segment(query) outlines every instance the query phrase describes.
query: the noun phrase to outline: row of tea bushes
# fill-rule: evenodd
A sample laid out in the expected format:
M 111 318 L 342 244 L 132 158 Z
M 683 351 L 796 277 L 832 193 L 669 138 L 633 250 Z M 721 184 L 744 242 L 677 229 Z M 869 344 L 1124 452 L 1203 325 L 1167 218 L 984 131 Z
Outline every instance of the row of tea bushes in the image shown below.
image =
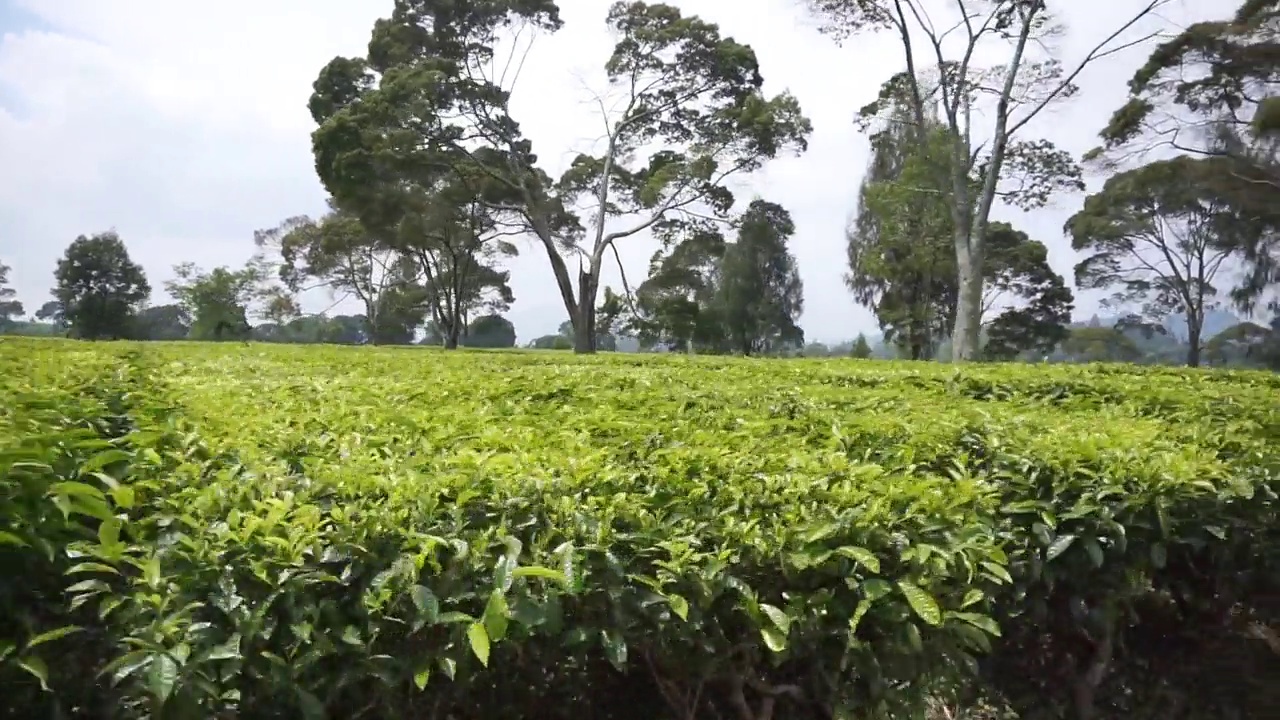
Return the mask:
M 104 345 L 131 368 L 133 429 L 126 437 L 134 507 L 69 548 L 99 570 L 77 576 L 68 601 L 105 616 L 90 629 L 115 645 L 101 657 L 98 689 L 122 717 L 391 717 L 808 718 L 894 716 L 959 707 L 1124 718 L 1151 712 L 1217 713 L 1224 698 L 1242 713 L 1267 698 L 1248 687 L 1203 692 L 1189 681 L 1230 648 L 1264 683 L 1275 666 L 1265 639 L 1274 616 L 1276 483 L 1280 470 L 1275 377 L 1109 368 L 939 367 L 884 363 L 573 357 L 559 354 L 443 353 L 416 350 Z

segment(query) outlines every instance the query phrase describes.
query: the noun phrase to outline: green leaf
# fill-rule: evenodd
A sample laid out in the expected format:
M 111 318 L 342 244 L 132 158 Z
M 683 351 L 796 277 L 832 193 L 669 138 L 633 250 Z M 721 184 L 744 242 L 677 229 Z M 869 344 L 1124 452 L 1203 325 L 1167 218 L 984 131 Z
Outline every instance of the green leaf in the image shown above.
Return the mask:
M 411 599 L 418 612 L 425 616 L 428 622 L 435 622 L 439 617 L 439 602 L 433 593 L 427 587 L 420 585 L 413 585 L 410 590 Z
M 464 613 L 454 611 L 451 611 L 440 614 L 437 620 L 437 624 L 464 624 L 476 622 L 476 619 L 471 616 Z
M 904 628 L 909 646 L 911 647 L 912 651 L 918 654 L 924 652 L 923 641 L 919 628 L 914 622 L 906 622 Z
M 49 487 L 48 494 L 67 497 L 88 497 L 100 500 L 105 500 L 105 495 L 101 490 L 86 483 L 69 481 L 55 483 Z
M 357 646 L 363 646 L 364 644 L 363 640 L 359 631 L 355 626 L 349 625 L 344 628 L 341 638 L 342 641 L 350 645 Z
M 1009 584 L 1013 583 L 1013 578 L 1008 572 L 1006 568 L 996 563 L 989 561 L 981 561 L 980 566 L 1004 582 Z
M 67 569 L 66 574 L 76 574 L 86 572 L 100 572 L 118 575 L 120 574 L 118 570 L 112 566 L 96 562 L 84 562 Z
M 100 523 L 98 530 L 98 535 L 99 541 L 103 546 L 112 547 L 119 544 L 119 538 L 122 526 L 121 521 L 117 518 L 113 517 Z
M 687 621 L 689 605 L 686 599 L 680 595 L 670 594 L 666 596 L 669 605 L 674 613 L 683 621 Z
M 774 652 L 781 652 L 785 650 L 787 646 L 787 636 L 776 628 L 770 627 L 763 627 L 760 631 L 763 639 L 768 649 Z
M 484 625 L 481 623 L 477 622 L 470 625 L 467 631 L 467 637 L 472 651 L 483 666 L 487 667 L 490 654 L 490 640 Z
M 1046 551 L 1046 561 L 1051 561 L 1058 557 L 1070 547 L 1078 537 L 1073 534 L 1066 534 L 1058 537 L 1049 545 Z
M 918 617 L 928 624 L 935 627 L 941 625 L 942 621 L 941 611 L 935 599 L 928 593 L 914 584 L 907 581 L 898 581 L 897 585 L 912 609 Z
M 111 490 L 110 493 L 113 501 L 117 507 L 127 510 L 133 508 L 136 502 L 136 494 L 134 489 L 129 486 L 121 486 Z
M 155 655 L 148 669 L 147 678 L 147 686 L 151 696 L 159 700 L 162 705 L 171 695 L 178 676 L 178 667 L 174 658 L 163 652 Z
M 549 568 L 538 566 L 521 566 L 512 571 L 512 576 L 518 578 L 523 578 L 528 577 L 549 580 L 565 586 L 569 585 L 569 578 L 562 572 Z
M 851 636 L 855 634 L 862 619 L 870 609 L 872 601 L 865 599 L 858 604 L 849 620 L 849 632 Z
M 850 558 L 861 564 L 873 573 L 879 573 L 881 569 L 879 558 L 868 550 L 864 548 L 855 546 L 842 546 L 836 550 L 837 553 Z
M 118 462 L 130 460 L 132 457 L 131 453 L 118 449 L 110 449 L 96 454 L 88 459 L 80 466 L 79 471 L 82 475 L 85 475 L 99 471 L 108 466 Z
M 98 579 L 88 579 L 76 583 L 66 588 L 65 593 L 72 594 L 90 591 L 97 592 L 109 592 L 111 589 L 107 583 Z
M 109 675 L 113 684 L 117 684 L 150 663 L 153 656 L 149 651 L 137 650 L 118 657 L 99 670 L 99 675 Z
M 40 683 L 42 690 L 49 692 L 50 688 L 48 684 L 48 668 L 44 661 L 38 656 L 21 656 L 15 659 L 17 666 L 36 678 Z
M 775 606 L 769 604 L 761 603 L 760 609 L 778 629 L 784 635 L 789 634 L 791 620 L 785 612 Z
M 296 688 L 296 692 L 298 699 L 301 712 L 304 720 L 326 720 L 327 716 L 327 712 L 323 702 L 312 693 L 302 688 Z
M 985 597 L 985 593 L 981 590 L 975 588 L 967 591 L 961 605 L 962 608 L 970 607 L 975 604 L 982 601 Z
M 999 624 L 993 619 L 985 615 L 979 613 L 963 612 L 953 612 L 948 615 L 969 624 L 997 637 L 1001 635 Z
M 1100 568 L 1104 563 L 1104 552 L 1099 542 L 1094 537 L 1088 537 L 1083 541 L 1083 545 L 1095 568 Z
M 601 634 L 602 645 L 605 651 L 606 658 L 613 667 L 620 672 L 625 671 L 628 655 L 628 648 L 622 633 L 615 630 L 603 630 Z
M 0 531 L 0 545 L 13 545 L 21 547 L 30 547 L 27 542 L 17 535 L 7 531 Z
M 867 600 L 873 602 L 888 595 L 892 592 L 892 585 L 887 581 L 876 578 L 865 580 L 862 584 L 862 589 Z
M 74 625 L 70 625 L 48 631 L 40 634 L 30 639 L 25 647 L 29 650 L 41 644 L 59 639 L 81 631 L 84 628 Z
M 505 636 L 509 625 L 510 611 L 505 597 L 501 590 L 495 588 L 491 593 L 482 618 L 488 637 L 495 642 L 501 641 Z
M 416 672 L 413 679 L 414 683 L 418 690 L 423 690 L 428 685 L 430 674 L 430 664 L 424 664 L 421 669 Z

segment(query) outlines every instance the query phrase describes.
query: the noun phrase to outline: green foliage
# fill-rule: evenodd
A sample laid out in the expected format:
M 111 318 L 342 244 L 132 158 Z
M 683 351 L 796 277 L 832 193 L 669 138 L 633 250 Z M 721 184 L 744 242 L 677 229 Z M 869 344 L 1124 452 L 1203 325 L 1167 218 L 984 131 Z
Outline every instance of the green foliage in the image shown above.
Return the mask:
M 547 176 L 508 110 L 509 89 L 492 71 L 496 46 L 512 39 L 513 28 L 531 25 L 553 31 L 561 25 L 557 7 L 549 2 L 441 2 L 437 0 L 400 0 L 391 16 L 377 23 L 365 59 L 336 58 L 320 73 L 310 107 L 319 126 L 312 139 L 321 180 L 343 207 L 354 211 L 367 226 L 411 241 L 416 248 L 434 234 L 436 273 L 455 278 L 458 255 L 440 251 L 445 246 L 464 248 L 489 231 L 467 230 L 451 241 L 442 237 L 475 219 L 537 238 L 547 253 L 564 306 L 575 327 L 575 350 L 590 353 L 606 329 L 597 327 L 595 312 L 604 257 L 615 241 L 647 231 L 674 232 L 691 210 L 727 217 L 735 200 L 724 184 L 729 175 L 754 171 L 776 155 L 804 148 L 810 127 L 791 94 L 766 97 L 753 50 L 720 34 L 718 27 L 663 3 L 618 2 L 611 5 L 606 22 L 618 40 L 604 67 L 613 90 L 626 93 L 619 118 L 604 118 L 608 142 L 601 156 L 579 155 L 558 181 Z M 455 311 L 432 315 L 447 337 L 456 337 L 465 314 Z M 583 250 L 585 265 L 574 283 L 565 252 Z M 588 203 L 598 210 L 590 235 L 574 209 Z M 637 215 L 630 228 L 607 231 L 607 219 Z M 404 235 L 405 222 L 415 229 Z
M 10 267 L 0 261 L 0 332 L 4 332 L 19 318 L 25 313 L 21 302 L 15 299 L 16 293 L 9 285 L 9 277 Z
M 956 264 L 951 239 L 954 226 L 947 203 L 946 178 L 951 141 L 940 126 L 932 128 L 921 143 L 904 117 L 898 116 L 872 138 L 872 158 L 861 189 L 856 219 L 847 234 L 848 272 L 844 278 L 856 300 L 874 312 L 888 341 L 896 343 L 912 359 L 932 358 L 940 338 L 947 336 L 954 320 L 956 297 Z
M 1113 327 L 1085 327 L 1071 329 L 1062 346 L 1064 351 L 1072 357 L 1085 362 L 1134 362 L 1142 356 L 1142 351 L 1134 341 L 1120 329 Z
M 123 242 L 115 232 L 106 232 L 89 237 L 80 236 L 68 246 L 55 271 L 55 286 L 52 293 L 57 301 L 55 322 L 68 327 L 76 337 L 90 340 L 123 338 L 129 336 L 134 315 L 150 293 L 150 286 L 141 267 L 132 261 Z
M 1205 313 L 1219 306 L 1220 292 L 1214 281 L 1224 264 L 1238 258 L 1240 247 L 1227 229 L 1225 218 L 1233 212 L 1204 190 L 1216 172 L 1212 162 L 1184 156 L 1171 160 L 1159 161 L 1109 177 L 1102 190 L 1088 197 L 1083 208 L 1065 224 L 1075 250 L 1087 253 L 1075 269 L 1077 284 L 1084 288 L 1113 290 L 1113 301 L 1122 306 L 1136 305 L 1147 322 L 1158 322 L 1173 312 L 1186 318 L 1189 337 L 1188 365 L 1199 364 Z
M 249 338 L 251 331 L 248 315 L 251 306 L 266 296 L 269 278 L 266 268 L 261 263 L 252 261 L 238 271 L 221 266 L 207 273 L 191 263 L 183 263 L 174 267 L 175 280 L 166 281 L 165 288 L 190 319 L 190 338 L 194 340 L 243 340 Z
M 682 227 L 682 237 L 668 237 L 668 246 L 651 258 L 649 276 L 637 289 L 634 306 L 626 308 L 626 329 L 636 335 L 644 347 L 664 346 L 670 350 L 720 353 L 732 351 L 744 354 L 776 353 L 803 347 L 803 332 L 797 323 L 803 307 L 803 287 L 787 243 L 796 229 L 788 211 L 777 204 L 758 199 L 751 202 L 737 221 L 737 240 L 728 244 L 716 226 L 706 222 Z
M 108 708 L 119 718 L 508 716 L 632 718 L 747 717 L 878 716 L 974 695 L 1022 709 L 1066 708 L 1092 690 L 1100 719 L 1160 711 L 1163 693 L 1207 717 L 1225 702 L 1246 715 L 1275 697 L 1206 686 L 1207 669 L 1264 645 L 1254 637 L 1279 620 L 1266 602 L 1280 566 L 1271 538 L 1277 519 L 1275 375 L 1105 366 L 993 366 L 957 371 L 943 366 L 814 360 L 762 361 L 614 355 L 580 359 L 526 352 L 445 354 L 413 349 L 263 347 L 252 353 L 212 344 L 82 346 L 35 340 L 0 342 L 4 406 L 20 409 L 0 416 L 5 516 L 19 519 L 1 558 L 23 593 L 69 574 L 37 595 L 3 595 L 5 616 L 34 619 L 3 651 L 4 701 L 32 716 L 54 716 L 50 702 Z M 1104 684 L 1087 683 L 1101 646 L 1111 649 Z M 82 447 L 66 438 L 80 425 L 103 437 Z M 1170 638 L 1177 638 L 1179 667 L 1167 664 Z
M 186 339 L 191 333 L 191 316 L 187 309 L 179 304 L 164 305 L 148 307 L 139 312 L 134 323 L 132 339 L 168 341 Z
M 1280 301 L 1270 292 L 1280 277 L 1280 247 L 1276 242 L 1280 203 L 1280 166 L 1277 162 L 1275 83 L 1280 76 L 1280 60 L 1275 51 L 1274 28 L 1280 9 L 1270 0 L 1242 0 L 1233 15 L 1190 25 L 1155 48 L 1145 64 L 1139 68 L 1129 82 L 1130 98 L 1114 114 L 1103 132 L 1104 146 L 1090 154 L 1102 158 L 1110 151 L 1129 152 L 1134 145 L 1172 145 L 1176 150 L 1203 157 L 1196 187 L 1227 210 L 1220 215 L 1245 266 L 1231 295 L 1237 305 L 1248 311 L 1265 299 L 1274 310 Z
M 804 346 L 804 333 L 797 323 L 803 308 L 803 287 L 795 262 L 786 245 L 796 229 L 789 212 L 778 204 L 756 199 L 748 206 L 739 223 L 737 240 L 726 248 L 719 270 L 719 284 L 715 301 L 723 327 L 723 334 L 729 345 L 745 355 L 774 352 Z
M 954 240 L 956 224 L 952 211 L 952 139 L 939 119 L 927 119 L 923 139 L 907 109 L 898 106 L 881 131 L 872 136 L 873 156 L 860 193 L 858 214 L 847 234 L 848 272 L 845 279 L 856 300 L 874 311 L 887 340 L 909 359 L 932 359 L 955 323 L 960 287 Z M 1005 223 L 990 223 L 985 233 L 981 319 L 986 340 L 982 355 L 992 359 L 1011 359 L 1027 352 L 1048 353 L 1065 337 L 1074 299 L 1064 280 L 1049 266 L 1046 247 Z M 982 179 L 974 177 L 971 181 L 975 193 Z M 1063 171 L 1053 171 L 1052 177 L 1063 177 Z
M 494 314 L 480 317 L 470 323 L 463 344 L 468 347 L 489 348 L 509 348 L 515 346 L 517 337 L 514 325 L 508 320 L 499 315 Z
M 850 356 L 859 359 L 869 359 L 872 355 L 872 349 L 866 338 L 865 334 L 860 333 L 857 337 L 850 351 Z

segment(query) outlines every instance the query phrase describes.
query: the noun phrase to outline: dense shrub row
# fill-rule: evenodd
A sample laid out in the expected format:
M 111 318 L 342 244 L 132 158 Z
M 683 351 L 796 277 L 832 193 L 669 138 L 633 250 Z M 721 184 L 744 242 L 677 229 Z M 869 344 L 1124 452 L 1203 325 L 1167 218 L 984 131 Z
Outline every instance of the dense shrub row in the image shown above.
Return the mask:
M 1277 545 L 1276 490 L 1280 483 L 1280 380 L 1276 376 L 1112 367 L 943 366 L 846 361 L 760 361 L 361 349 L 0 343 L 6 385 L 0 392 L 16 408 L 2 420 L 4 500 L 30 538 L 47 537 L 63 555 L 11 544 L 3 561 L 32 563 L 25 576 L 66 589 L 4 595 L 4 608 L 34 619 L 8 656 L 4 679 L 27 677 L 20 701 L 84 716 L 179 718 L 835 718 L 945 716 L 957 709 L 1028 717 L 1247 717 L 1277 702 Z M 50 679 L 46 694 L 30 671 L 32 657 L 77 670 Z M 46 454 L 36 482 L 11 462 L 23 448 Z M 85 630 L 26 649 L 30 636 L 73 624 Z M 84 451 L 55 434 L 98 423 Z M 104 506 L 52 514 L 66 492 Z

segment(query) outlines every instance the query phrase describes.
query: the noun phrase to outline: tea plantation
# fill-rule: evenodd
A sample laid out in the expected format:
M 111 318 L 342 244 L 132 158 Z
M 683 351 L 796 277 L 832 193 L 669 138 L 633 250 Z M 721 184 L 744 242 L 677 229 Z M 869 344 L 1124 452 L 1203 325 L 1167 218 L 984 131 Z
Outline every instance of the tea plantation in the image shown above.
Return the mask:
M 30 718 L 533 718 L 720 719 L 921 717 L 1124 718 L 1263 717 L 1280 705 L 1280 375 L 1116 366 L 941 365 L 845 360 L 774 360 L 253 345 L 88 343 L 0 340 L 0 716 Z

